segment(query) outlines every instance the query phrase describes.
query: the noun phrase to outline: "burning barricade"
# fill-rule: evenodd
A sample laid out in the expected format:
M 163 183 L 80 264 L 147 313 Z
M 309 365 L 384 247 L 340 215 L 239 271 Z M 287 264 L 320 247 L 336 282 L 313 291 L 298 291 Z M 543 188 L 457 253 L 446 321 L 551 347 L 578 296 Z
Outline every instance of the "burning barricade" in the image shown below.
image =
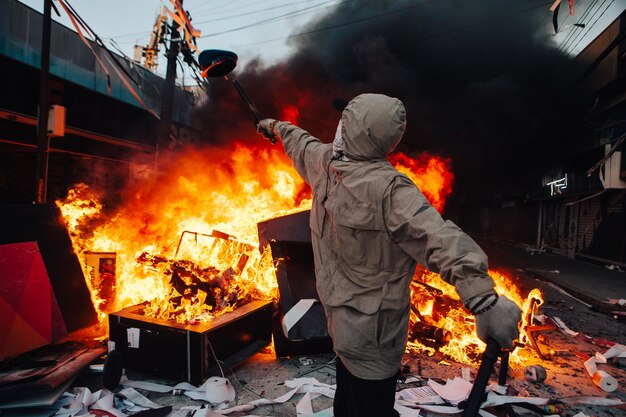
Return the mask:
M 185 153 L 160 174 L 168 181 L 139 184 L 123 193 L 128 201 L 113 211 L 107 211 L 99 196 L 85 186 L 77 186 L 65 200 L 57 203 L 64 215 L 77 253 L 82 260 L 92 297 L 101 319 L 102 336 L 114 343 L 129 367 L 169 379 L 199 384 L 222 371 L 221 366 L 232 367 L 274 343 L 273 353 L 278 357 L 293 354 L 286 343 L 295 338 L 300 348 L 315 337 L 326 337 L 324 315 L 319 303 L 306 303 L 317 317 L 286 329 L 282 317 L 301 301 L 305 292 L 315 290 L 307 210 L 310 206 L 310 191 L 278 151 L 238 145 L 234 150 L 216 150 L 219 158 L 196 152 Z M 407 360 L 431 355 L 441 375 L 458 370 L 458 366 L 479 365 L 485 346 L 475 335 L 473 317 L 462 305 L 453 287 L 443 282 L 437 274 L 418 267 L 411 285 L 411 316 Z M 524 297 L 511 279 L 498 271 L 490 270 L 498 292 L 515 301 L 523 310 L 520 341 L 526 348 L 490 358 L 499 364 L 501 384 L 505 386 L 509 361 L 517 370 L 548 355 L 540 346 L 538 332 L 556 328 L 550 322 L 538 322 L 535 316 L 543 302 L 541 292 L 534 290 Z M 392 158 L 393 164 L 413 179 L 437 209 L 442 210 L 451 189 L 452 178 L 446 160 L 426 155 L 416 160 L 399 153 Z M 306 282 L 309 288 L 289 288 L 293 282 Z M 282 233 L 291 227 L 298 230 L 297 236 Z M 467 380 L 472 380 L 470 368 L 464 368 Z M 282 231 L 272 235 L 270 224 Z M 546 364 L 548 379 L 553 370 Z M 290 289 L 284 294 L 281 283 Z
M 310 192 L 280 150 L 240 145 L 233 150 L 217 149 L 209 158 L 206 152 L 186 151 L 170 163 L 152 183 L 140 183 L 123 193 L 129 199 L 113 212 L 107 212 L 100 201 L 100 196 L 82 184 L 71 191 L 66 199 L 58 202 L 68 226 L 76 253 L 83 259 L 91 252 L 115 253 L 115 277 L 97 281 L 87 262 L 83 262 L 88 283 L 105 333 L 107 315 L 118 317 L 118 311 L 134 307 L 133 314 L 161 323 L 175 323 L 184 327 L 206 325 L 227 313 L 234 312 L 255 301 L 279 300 L 276 271 L 281 262 L 290 262 L 272 255 L 269 246 L 260 247 L 257 229 L 258 222 L 309 209 Z M 412 287 L 412 310 L 409 349 L 431 352 L 436 350 L 461 363 L 476 364 L 483 345 L 474 334 L 472 317 L 462 306 L 453 288 L 429 271 L 418 269 Z M 414 159 L 398 152 L 390 161 L 415 182 L 438 210 L 442 210 L 453 180 L 447 160 L 426 154 Z M 510 280 L 496 271 L 490 271 L 497 284 L 497 290 L 523 306 L 524 300 Z

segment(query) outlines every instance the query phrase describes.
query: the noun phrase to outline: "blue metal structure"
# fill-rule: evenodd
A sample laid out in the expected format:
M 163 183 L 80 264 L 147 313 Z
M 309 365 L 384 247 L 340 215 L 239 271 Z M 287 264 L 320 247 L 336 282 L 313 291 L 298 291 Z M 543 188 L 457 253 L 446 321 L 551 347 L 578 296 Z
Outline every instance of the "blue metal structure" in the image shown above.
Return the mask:
M 84 43 L 77 33 L 53 21 L 51 41 L 50 74 L 136 107 L 142 106 L 124 85 L 120 77 L 112 68 L 111 59 L 115 59 L 123 65 L 134 80 L 129 82 L 148 107 L 159 115 L 164 79 L 137 65 L 127 58 L 114 54 L 114 58 L 110 57 L 107 52 L 89 40 L 91 47 L 106 66 L 110 77 L 110 94 L 108 90 L 107 74 L 90 49 Z M 15 0 L 0 2 L 0 54 L 17 61 L 38 69 L 41 61 L 41 52 L 42 14 L 31 8 Z M 190 94 L 178 88 L 175 95 L 173 120 L 180 124 L 189 125 L 192 106 Z

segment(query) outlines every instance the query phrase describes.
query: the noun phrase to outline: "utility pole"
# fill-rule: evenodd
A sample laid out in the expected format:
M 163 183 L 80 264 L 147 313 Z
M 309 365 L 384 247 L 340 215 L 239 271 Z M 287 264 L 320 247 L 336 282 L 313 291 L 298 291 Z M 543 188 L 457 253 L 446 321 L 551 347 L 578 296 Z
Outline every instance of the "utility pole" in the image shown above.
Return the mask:
M 173 102 L 175 86 L 177 59 L 180 49 L 181 38 L 178 30 L 179 26 L 175 19 L 173 20 L 169 48 L 167 58 L 167 67 L 166 76 L 163 89 L 162 96 L 161 119 L 159 136 L 157 142 L 157 146 L 161 145 L 165 145 L 169 142 L 170 128 L 172 120 L 173 108 Z M 184 0 L 180 0 L 181 7 Z
M 38 125 L 37 129 L 38 139 L 36 166 L 36 203 L 45 205 L 47 197 L 48 165 L 50 139 L 48 133 L 49 97 L 49 73 L 50 51 L 51 17 L 52 0 L 44 0 L 44 9 L 41 54 L 40 83 L 40 90 L 38 114 Z

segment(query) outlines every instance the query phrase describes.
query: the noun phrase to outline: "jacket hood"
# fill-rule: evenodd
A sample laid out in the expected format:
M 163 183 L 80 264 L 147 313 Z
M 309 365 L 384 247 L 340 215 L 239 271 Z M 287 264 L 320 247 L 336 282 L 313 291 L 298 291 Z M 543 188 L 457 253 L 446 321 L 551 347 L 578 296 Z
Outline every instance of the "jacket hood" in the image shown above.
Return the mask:
M 393 151 L 402 138 L 406 127 L 406 120 L 405 107 L 399 99 L 380 94 L 361 94 L 350 101 L 342 113 L 342 131 L 344 155 L 351 161 L 374 161 L 386 159 L 387 154 Z

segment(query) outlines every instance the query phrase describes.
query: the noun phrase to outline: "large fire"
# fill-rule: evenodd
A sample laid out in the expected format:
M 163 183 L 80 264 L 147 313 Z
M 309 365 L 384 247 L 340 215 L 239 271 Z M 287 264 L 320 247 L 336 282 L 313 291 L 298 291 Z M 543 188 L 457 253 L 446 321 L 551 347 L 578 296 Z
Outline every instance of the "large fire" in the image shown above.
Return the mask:
M 81 261 L 101 323 L 105 326 L 107 313 L 145 302 L 144 315 L 188 323 L 210 319 L 253 299 L 270 299 L 278 297 L 274 266 L 269 248 L 259 248 L 257 226 L 260 221 L 311 208 L 310 190 L 293 168 L 280 145 L 270 146 L 260 140 L 258 145 L 235 143 L 227 148 L 189 149 L 173 155 L 149 179 L 137 181 L 123 192 L 123 203 L 110 212 L 101 203 L 103 197 L 83 184 L 76 185 L 64 200 L 57 202 L 67 223 L 75 250 Z M 462 363 L 475 363 L 477 350 L 484 346 L 475 336 L 470 316 L 461 305 L 453 288 L 433 273 L 418 268 L 412 288 L 412 326 L 414 338 L 418 340 L 427 328 L 431 337 L 438 331 L 447 335 L 437 349 Z M 441 211 L 451 190 L 453 178 L 448 159 L 426 154 L 413 158 L 399 152 L 390 158 L 395 167 L 412 178 L 436 209 Z M 115 253 L 114 281 L 97 280 L 86 259 L 93 252 Z M 491 271 L 499 291 L 523 306 L 524 300 L 509 279 L 495 271 Z M 415 341 L 409 344 L 411 349 L 430 350 L 434 348 Z

